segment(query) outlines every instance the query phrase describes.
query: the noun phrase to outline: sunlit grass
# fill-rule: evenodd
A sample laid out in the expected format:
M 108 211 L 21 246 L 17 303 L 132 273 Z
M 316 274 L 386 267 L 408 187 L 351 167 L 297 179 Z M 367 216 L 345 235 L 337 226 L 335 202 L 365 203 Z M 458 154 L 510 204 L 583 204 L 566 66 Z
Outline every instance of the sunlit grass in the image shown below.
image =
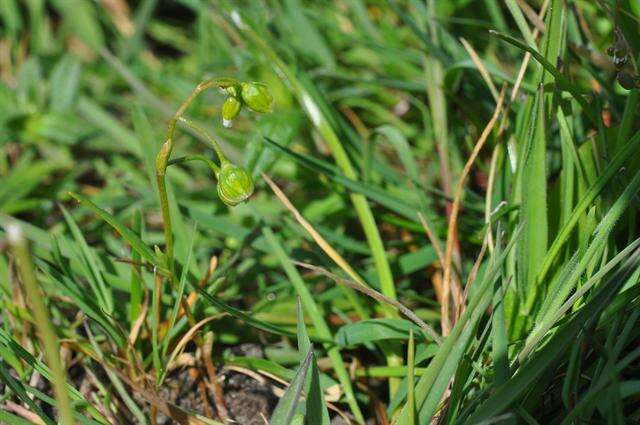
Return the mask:
M 227 423 L 243 413 L 225 402 L 226 374 L 236 373 L 261 384 L 272 397 L 263 415 L 274 424 L 328 424 L 335 416 L 359 424 L 370 418 L 379 424 L 478 423 L 632 423 L 640 420 L 637 380 L 640 259 L 637 213 L 640 178 L 638 107 L 639 8 L 634 1 L 473 1 L 223 2 L 177 1 L 50 2 L 6 0 L 0 3 L 0 384 L 0 423 L 153 423 L 164 415 L 179 423 Z M 196 408 L 168 390 L 184 370 L 196 384 Z M 246 171 L 240 186 L 217 187 L 225 163 Z M 248 342 L 260 347 L 265 356 L 238 355 L 234 349 Z M 239 81 L 252 84 L 257 99 L 242 98 Z M 213 81 L 226 90 L 192 91 L 202 81 Z

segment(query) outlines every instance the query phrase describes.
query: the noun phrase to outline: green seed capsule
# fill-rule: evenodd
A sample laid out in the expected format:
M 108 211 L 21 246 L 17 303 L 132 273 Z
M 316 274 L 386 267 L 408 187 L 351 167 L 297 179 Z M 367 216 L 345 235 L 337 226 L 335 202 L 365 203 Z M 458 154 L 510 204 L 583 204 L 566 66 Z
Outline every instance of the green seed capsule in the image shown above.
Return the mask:
M 226 204 L 230 206 L 234 206 L 247 200 L 252 194 L 254 190 L 254 185 L 251 176 L 246 170 L 231 163 L 225 161 L 222 165 L 217 177 L 218 181 L 217 186 L 218 197 Z
M 253 112 L 263 113 L 270 112 L 272 108 L 273 99 L 266 85 L 259 83 L 249 83 L 243 82 L 241 85 L 241 95 L 244 102 Z
M 234 96 L 228 96 L 224 103 L 223 102 L 222 111 L 223 125 L 226 127 L 231 127 L 232 122 L 234 118 L 238 115 L 241 109 L 242 105 L 240 101 Z

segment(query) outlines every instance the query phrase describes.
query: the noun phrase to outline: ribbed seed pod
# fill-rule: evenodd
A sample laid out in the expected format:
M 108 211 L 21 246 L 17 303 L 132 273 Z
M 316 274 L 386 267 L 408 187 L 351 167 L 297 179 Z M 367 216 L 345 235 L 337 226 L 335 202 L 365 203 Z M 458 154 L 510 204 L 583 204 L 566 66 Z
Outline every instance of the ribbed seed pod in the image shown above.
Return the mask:
M 234 206 L 247 200 L 252 194 L 254 190 L 254 185 L 251 175 L 243 168 L 228 162 L 222 164 L 217 176 L 218 181 L 217 186 L 217 192 L 220 199 L 226 204 L 230 206 Z
M 260 83 L 250 82 L 252 83 L 243 82 L 241 85 L 241 97 L 245 104 L 254 112 L 263 113 L 270 112 L 272 108 L 273 99 L 266 85 Z

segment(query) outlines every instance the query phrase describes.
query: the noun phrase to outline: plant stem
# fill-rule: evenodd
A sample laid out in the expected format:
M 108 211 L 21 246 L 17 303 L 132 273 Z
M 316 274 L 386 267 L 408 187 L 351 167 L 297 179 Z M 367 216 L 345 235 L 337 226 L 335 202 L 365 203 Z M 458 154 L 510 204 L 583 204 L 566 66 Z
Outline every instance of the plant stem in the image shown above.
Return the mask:
M 172 275 L 174 271 L 172 227 L 169 204 L 166 187 L 166 169 L 169 163 L 173 147 L 174 137 L 178 121 L 181 121 L 197 131 L 201 132 L 207 136 L 207 140 L 212 143 L 213 147 L 221 161 L 226 160 L 215 140 L 208 136 L 206 132 L 196 125 L 182 116 L 200 93 L 212 87 L 223 88 L 234 86 L 239 84 L 238 80 L 231 78 L 216 78 L 201 82 L 190 94 L 187 98 L 180 106 L 170 121 L 168 127 L 165 141 L 156 157 L 156 178 L 158 186 L 160 205 L 164 226 L 165 252 L 165 262 Z
M 51 381 L 57 403 L 59 415 L 59 423 L 66 425 L 74 424 L 73 411 L 66 390 L 66 378 L 59 352 L 59 343 L 49 318 L 47 309 L 40 291 L 26 242 L 21 229 L 17 223 L 11 223 L 7 228 L 7 236 L 17 263 L 18 270 L 28 299 L 31 306 L 33 315 L 44 350 L 44 354 L 51 369 Z
M 178 164 L 186 162 L 195 161 L 202 161 L 211 169 L 213 173 L 217 176 L 220 168 L 211 160 L 203 155 L 189 155 L 173 159 L 168 162 L 168 166 L 171 165 Z
M 221 165 L 228 161 L 226 157 L 222 151 L 219 145 L 216 141 L 205 129 L 198 125 L 193 121 L 183 117 L 179 117 L 179 121 L 183 123 L 195 131 L 201 134 L 209 144 L 216 154 L 219 160 Z

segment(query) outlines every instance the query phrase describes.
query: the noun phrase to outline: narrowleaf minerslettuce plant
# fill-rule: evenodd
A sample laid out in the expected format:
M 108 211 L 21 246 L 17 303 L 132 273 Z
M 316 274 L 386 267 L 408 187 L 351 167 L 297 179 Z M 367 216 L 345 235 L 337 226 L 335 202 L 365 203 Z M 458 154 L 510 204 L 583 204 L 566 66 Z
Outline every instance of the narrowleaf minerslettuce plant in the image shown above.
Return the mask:
M 217 193 L 219 197 L 226 205 L 233 206 L 245 201 L 253 194 L 254 186 L 251 175 L 245 169 L 230 162 L 225 156 L 216 140 L 207 133 L 203 128 L 182 116 L 200 93 L 210 88 L 220 88 L 228 95 L 222 107 L 223 125 L 230 127 L 233 119 L 239 114 L 243 106 L 257 113 L 266 113 L 272 110 L 273 99 L 266 85 L 254 82 L 241 82 L 232 78 L 215 78 L 201 82 L 180 106 L 169 123 L 165 141 L 156 157 L 156 176 L 164 225 L 165 247 L 165 261 L 169 270 L 173 271 L 173 241 L 171 220 L 165 179 L 167 166 L 178 163 L 195 160 L 204 161 L 212 171 L 217 181 Z M 203 135 L 207 141 L 209 147 L 213 149 L 220 163 L 219 166 L 203 155 L 184 156 L 171 161 L 171 156 L 178 122 Z

